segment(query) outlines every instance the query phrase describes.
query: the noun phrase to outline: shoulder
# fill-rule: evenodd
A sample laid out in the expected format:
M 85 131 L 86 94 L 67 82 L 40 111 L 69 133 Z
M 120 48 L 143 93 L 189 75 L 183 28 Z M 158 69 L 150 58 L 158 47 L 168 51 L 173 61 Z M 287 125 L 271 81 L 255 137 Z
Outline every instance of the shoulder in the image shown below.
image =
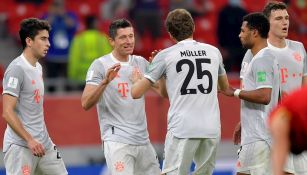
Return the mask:
M 11 71 L 20 73 L 18 72 L 24 72 L 24 64 L 21 58 L 19 57 L 18 57 L 14 59 L 8 66 L 6 70 L 6 72 Z
M 286 40 L 287 44 L 289 48 L 293 48 L 297 50 L 298 49 L 305 49 L 303 43 L 298 41 L 287 39 Z

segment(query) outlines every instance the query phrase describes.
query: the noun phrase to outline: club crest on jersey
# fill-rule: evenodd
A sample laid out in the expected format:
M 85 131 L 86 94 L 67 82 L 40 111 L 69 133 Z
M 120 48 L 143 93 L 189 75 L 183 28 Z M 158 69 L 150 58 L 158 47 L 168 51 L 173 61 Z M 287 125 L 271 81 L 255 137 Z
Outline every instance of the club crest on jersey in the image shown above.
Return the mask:
M 11 88 L 16 89 L 18 84 L 18 79 L 14 77 L 10 77 L 8 82 L 7 86 Z
M 31 167 L 28 165 L 23 165 L 22 168 L 22 175 L 30 175 L 31 173 Z
M 124 167 L 124 162 L 120 161 L 119 161 L 115 163 L 115 170 L 118 172 L 122 172 L 124 170 L 125 166 Z
M 294 59 L 298 61 L 298 62 L 302 61 L 302 58 L 300 54 L 296 52 L 294 53 L 293 54 Z

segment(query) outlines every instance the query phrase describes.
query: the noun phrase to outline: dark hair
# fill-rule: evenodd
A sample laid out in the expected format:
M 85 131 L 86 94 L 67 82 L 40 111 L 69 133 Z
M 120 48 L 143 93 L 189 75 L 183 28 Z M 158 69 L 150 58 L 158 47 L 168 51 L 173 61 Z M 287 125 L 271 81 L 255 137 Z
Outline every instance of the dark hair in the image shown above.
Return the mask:
M 110 24 L 109 29 L 109 35 L 112 39 L 116 39 L 115 38 L 117 34 L 117 30 L 121 28 L 123 28 L 132 27 L 132 26 L 131 22 L 126 19 L 119 19 L 114 21 Z
M 272 11 L 275 10 L 282 10 L 287 9 L 287 5 L 285 3 L 276 1 L 270 1 L 272 2 L 268 2 L 265 6 L 263 10 L 263 14 L 268 18 L 270 17 Z
M 94 15 L 88 15 L 90 16 L 86 16 L 85 21 L 86 30 L 87 29 L 95 29 L 96 28 L 95 24 L 96 25 L 95 23 L 97 22 L 97 17 Z
M 187 10 L 183 9 L 176 9 L 172 11 L 171 10 L 167 16 L 165 24 L 168 32 L 178 41 L 180 41 L 188 38 L 193 35 L 194 29 L 194 23 L 193 19 L 191 15 Z
M 26 38 L 28 37 L 34 40 L 35 36 L 37 35 L 39 31 L 44 30 L 48 30 L 46 31 L 50 32 L 51 28 L 49 23 L 45 20 L 41 20 L 36 18 L 30 18 L 22 20 L 20 24 L 20 28 L 19 33 L 23 48 L 24 50 L 26 47 Z
M 258 13 L 251 13 L 243 17 L 243 21 L 245 21 L 247 22 L 247 26 L 249 29 L 253 29 L 257 30 L 259 34 L 262 38 L 266 38 L 268 37 L 268 33 L 270 29 L 270 25 L 268 20 L 262 13 L 256 12 Z

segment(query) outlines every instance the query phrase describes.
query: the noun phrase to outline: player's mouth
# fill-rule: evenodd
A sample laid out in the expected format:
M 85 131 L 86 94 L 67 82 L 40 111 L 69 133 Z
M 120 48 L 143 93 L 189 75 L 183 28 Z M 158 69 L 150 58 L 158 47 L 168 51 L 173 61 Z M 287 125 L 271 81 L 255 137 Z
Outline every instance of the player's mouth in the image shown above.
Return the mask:
M 285 28 L 282 28 L 283 33 L 284 32 L 288 32 L 288 28 L 287 27 L 283 27 Z

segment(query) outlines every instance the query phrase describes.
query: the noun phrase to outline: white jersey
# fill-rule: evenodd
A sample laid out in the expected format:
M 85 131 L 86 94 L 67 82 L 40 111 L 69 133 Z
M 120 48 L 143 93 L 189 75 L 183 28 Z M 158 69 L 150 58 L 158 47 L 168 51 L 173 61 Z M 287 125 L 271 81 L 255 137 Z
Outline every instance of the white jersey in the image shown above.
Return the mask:
M 270 144 L 270 137 L 268 131 L 266 122 L 269 114 L 273 107 L 277 105 L 280 91 L 280 81 L 278 61 L 277 60 L 268 47 L 261 49 L 252 59 L 249 59 L 250 51 L 248 51 L 243 60 L 242 64 L 241 73 L 240 77 L 242 78 L 242 89 L 249 91 L 258 89 L 263 88 L 271 88 L 272 90 L 270 103 L 266 105 L 254 103 L 243 100 L 241 100 L 241 129 L 242 127 L 241 144 L 243 145 L 251 143 L 258 141 L 268 141 Z
M 44 145 L 45 149 L 50 149 L 53 144 L 48 134 L 45 123 L 44 118 L 43 102 L 44 90 L 44 85 L 42 75 L 42 69 L 41 65 L 37 62 L 35 67 L 30 64 L 22 54 L 11 62 L 7 69 L 6 69 L 3 81 L 3 94 L 8 94 L 13 96 L 17 98 L 16 113 L 23 126 L 30 135 Z M 5 153 L 12 143 L 20 146 L 27 147 L 26 141 L 19 137 L 12 129 L 8 124 L 4 136 L 3 150 Z
M 166 85 L 170 103 L 170 107 L 168 113 L 168 130 L 171 131 L 174 136 L 180 138 L 217 138 L 220 134 L 220 114 L 217 93 L 217 86 L 218 76 L 226 74 L 222 60 L 221 52 L 213 46 L 188 39 L 180 42 L 158 53 L 149 67 L 148 71 L 145 75 L 146 78 L 153 82 L 159 80 L 162 76 L 166 76 Z
M 144 97 L 137 99 L 133 99 L 131 96 L 131 91 L 132 83 L 130 79 L 133 70 L 137 68 L 140 72 L 144 73 L 148 64 L 147 60 L 139 56 L 131 55 L 128 62 L 121 62 L 121 68 L 118 73 L 118 74 L 107 86 L 102 95 L 102 96 L 97 104 L 97 108 L 102 139 L 106 141 L 111 141 L 135 145 L 141 145 L 149 143 L 146 119 Z M 106 55 L 95 60 L 90 67 L 87 74 L 86 84 L 99 85 L 105 77 L 107 70 L 119 61 L 111 54 Z
M 281 87 L 282 91 L 289 93 L 296 89 L 301 87 L 302 85 L 302 80 L 303 76 L 307 76 L 307 60 L 305 48 L 301 42 L 294 41 L 286 39 L 286 47 L 284 48 L 279 48 L 275 47 L 269 43 L 268 42 L 268 46 L 273 52 L 273 53 L 278 60 L 280 66 L 281 82 Z

